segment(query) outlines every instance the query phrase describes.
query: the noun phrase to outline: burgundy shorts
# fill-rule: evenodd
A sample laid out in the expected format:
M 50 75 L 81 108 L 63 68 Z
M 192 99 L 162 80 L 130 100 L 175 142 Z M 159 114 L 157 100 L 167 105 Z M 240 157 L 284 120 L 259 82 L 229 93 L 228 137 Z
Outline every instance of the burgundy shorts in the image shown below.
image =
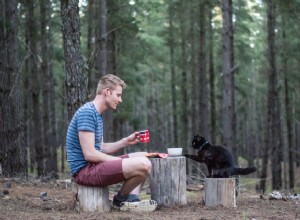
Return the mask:
M 81 169 L 74 177 L 74 181 L 79 184 L 83 185 L 96 186 L 104 187 L 110 185 L 122 182 L 126 179 L 125 178 L 123 174 L 122 165 L 122 160 L 129 157 L 127 153 L 126 155 L 124 155 L 120 156 L 120 160 L 116 160 L 104 162 L 96 163 L 88 163 L 88 165 Z

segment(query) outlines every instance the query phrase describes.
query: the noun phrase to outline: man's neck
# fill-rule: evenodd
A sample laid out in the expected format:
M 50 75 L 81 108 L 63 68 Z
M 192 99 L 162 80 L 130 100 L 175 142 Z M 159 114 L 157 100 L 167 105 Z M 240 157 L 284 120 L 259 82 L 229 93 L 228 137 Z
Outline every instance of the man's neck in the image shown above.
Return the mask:
M 93 103 L 96 109 L 99 113 L 99 114 L 103 114 L 105 110 L 106 111 L 107 109 L 103 96 L 99 95 L 96 95 L 95 100 L 94 98 Z

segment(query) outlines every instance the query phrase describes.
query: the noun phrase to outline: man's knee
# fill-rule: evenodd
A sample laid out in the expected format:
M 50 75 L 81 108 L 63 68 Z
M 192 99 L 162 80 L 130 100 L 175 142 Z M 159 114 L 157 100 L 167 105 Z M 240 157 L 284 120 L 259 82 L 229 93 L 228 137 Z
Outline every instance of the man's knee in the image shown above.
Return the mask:
M 124 159 L 123 162 L 123 171 L 126 178 L 128 178 L 132 176 L 145 176 L 145 177 L 151 173 L 152 165 L 150 160 L 146 157 L 137 157 L 135 158 Z
M 146 175 L 147 173 L 147 175 L 151 173 L 151 171 L 152 165 L 150 160 L 146 157 L 142 157 L 138 159 L 140 160 L 139 165 L 139 166 L 142 172 L 143 171 Z

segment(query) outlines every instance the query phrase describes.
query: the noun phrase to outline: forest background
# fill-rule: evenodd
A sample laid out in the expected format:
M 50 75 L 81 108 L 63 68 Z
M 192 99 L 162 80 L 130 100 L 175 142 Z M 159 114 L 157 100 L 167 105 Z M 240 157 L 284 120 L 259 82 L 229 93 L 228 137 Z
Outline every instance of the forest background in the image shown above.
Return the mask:
M 281 0 L 251 0 L 247 1 L 229 0 L 218 1 L 192 0 L 188 1 L 178 0 L 88 0 L 49 0 L 0 0 L 0 174 L 4 177 L 58 177 L 60 173 L 69 173 L 65 158 L 65 134 L 70 119 L 78 107 L 94 97 L 97 83 L 100 77 L 107 73 L 113 73 L 124 79 L 128 86 L 123 95 L 123 102 L 115 112 L 105 113 L 105 142 L 115 141 L 137 130 L 149 129 L 151 143 L 125 149 L 123 153 L 144 150 L 151 152 L 166 152 L 166 148 L 172 146 L 183 147 L 185 152 L 195 153 L 190 146 L 193 135 L 198 134 L 206 137 L 209 142 L 224 145 L 232 152 L 236 160 L 258 167 L 256 189 L 266 191 L 268 181 L 271 189 L 292 189 L 300 187 L 300 180 L 295 179 L 295 173 L 300 164 L 300 77 L 299 73 L 300 61 L 300 0 L 285 1 Z M 190 177 L 202 175 L 200 166 L 188 160 L 187 173 Z

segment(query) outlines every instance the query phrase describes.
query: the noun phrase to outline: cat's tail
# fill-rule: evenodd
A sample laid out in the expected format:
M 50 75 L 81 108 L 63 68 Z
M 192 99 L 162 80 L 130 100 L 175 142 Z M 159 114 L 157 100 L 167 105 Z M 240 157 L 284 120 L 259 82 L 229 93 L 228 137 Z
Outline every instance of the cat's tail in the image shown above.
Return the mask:
M 257 171 L 256 167 L 249 167 L 245 168 L 234 168 L 232 175 L 246 175 Z

